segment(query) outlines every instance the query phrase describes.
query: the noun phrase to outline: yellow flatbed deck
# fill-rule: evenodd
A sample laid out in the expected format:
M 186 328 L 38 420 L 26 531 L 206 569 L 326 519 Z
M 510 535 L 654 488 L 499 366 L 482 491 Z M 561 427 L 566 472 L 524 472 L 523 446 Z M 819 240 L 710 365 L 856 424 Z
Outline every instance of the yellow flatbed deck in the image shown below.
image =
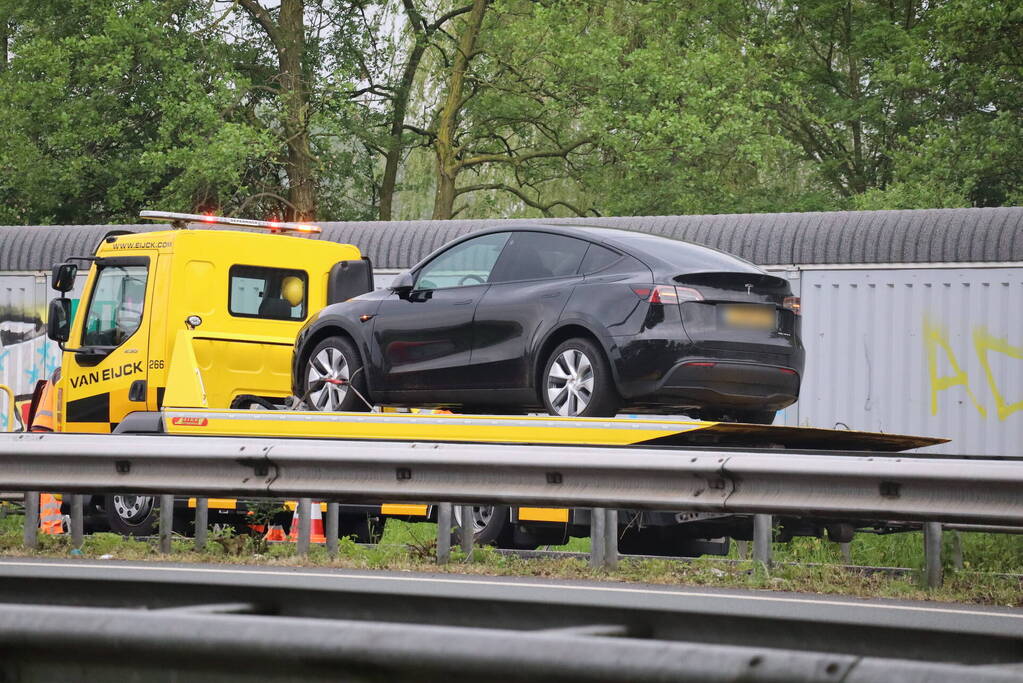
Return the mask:
M 948 442 L 940 438 L 816 428 L 649 418 L 562 418 L 558 417 L 403 413 L 327 413 L 321 412 L 191 409 L 163 409 L 163 430 L 169 434 L 189 435 L 391 440 L 438 442 L 465 442 L 624 446 L 629 445 L 664 446 L 773 447 L 800 449 L 897 452 Z

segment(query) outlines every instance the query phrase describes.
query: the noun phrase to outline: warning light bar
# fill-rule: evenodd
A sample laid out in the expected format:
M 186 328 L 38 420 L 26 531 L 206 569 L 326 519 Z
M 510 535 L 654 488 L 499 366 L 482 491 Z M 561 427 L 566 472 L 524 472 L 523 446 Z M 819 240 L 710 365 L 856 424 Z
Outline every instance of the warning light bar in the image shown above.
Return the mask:
M 194 223 L 266 229 L 272 232 L 281 232 L 320 233 L 322 229 L 316 225 L 310 224 L 276 221 L 263 221 L 239 218 L 225 217 L 203 214 L 191 214 L 156 211 L 142 211 L 139 216 L 144 219 L 170 222 L 175 229 L 186 229 L 189 223 Z

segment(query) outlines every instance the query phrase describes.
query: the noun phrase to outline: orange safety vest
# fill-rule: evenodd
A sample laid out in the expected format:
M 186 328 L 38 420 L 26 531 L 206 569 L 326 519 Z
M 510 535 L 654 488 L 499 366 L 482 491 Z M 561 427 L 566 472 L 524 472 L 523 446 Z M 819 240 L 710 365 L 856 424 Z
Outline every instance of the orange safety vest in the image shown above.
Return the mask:
M 64 533 L 63 524 L 63 517 L 61 513 L 61 504 L 54 495 L 47 493 L 40 493 L 40 530 L 42 534 L 56 535 L 60 535 Z
M 55 427 L 54 412 L 55 394 L 52 382 L 46 382 L 41 394 L 29 431 L 34 432 L 53 432 Z

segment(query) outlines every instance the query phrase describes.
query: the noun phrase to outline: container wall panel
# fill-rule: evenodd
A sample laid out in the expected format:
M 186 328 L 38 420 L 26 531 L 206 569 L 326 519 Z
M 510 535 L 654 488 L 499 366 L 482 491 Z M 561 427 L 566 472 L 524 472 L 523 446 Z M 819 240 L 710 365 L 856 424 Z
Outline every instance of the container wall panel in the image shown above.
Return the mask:
M 0 273 L 0 383 L 12 387 L 20 402 L 29 398 L 37 380 L 49 378 L 60 363 L 60 351 L 57 345 L 46 337 L 46 318 L 48 302 L 56 294 L 49 288 L 48 273 Z M 0 432 L 8 430 L 6 398 L 0 395 Z M 86 275 L 82 274 L 78 279 L 77 286 L 70 296 L 77 297 L 83 286 Z
M 800 401 L 778 418 L 781 423 L 948 437 L 952 442 L 934 449 L 943 452 L 1020 455 L 1023 448 L 1023 268 L 812 270 L 802 272 L 799 285 L 803 308 L 803 340 L 808 354 Z

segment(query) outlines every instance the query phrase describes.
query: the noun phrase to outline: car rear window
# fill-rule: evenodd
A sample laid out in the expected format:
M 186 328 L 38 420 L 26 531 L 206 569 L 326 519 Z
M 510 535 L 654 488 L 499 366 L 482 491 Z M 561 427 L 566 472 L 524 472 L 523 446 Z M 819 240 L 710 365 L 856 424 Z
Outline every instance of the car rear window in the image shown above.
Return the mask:
M 490 282 L 501 282 L 570 276 L 576 274 L 580 265 L 589 243 L 581 240 L 561 235 L 536 232 L 517 232 L 513 233 L 490 278 Z
M 612 250 L 595 244 L 590 244 L 582 263 L 579 272 L 583 274 L 589 274 L 603 269 L 615 262 L 621 257 L 621 254 Z

